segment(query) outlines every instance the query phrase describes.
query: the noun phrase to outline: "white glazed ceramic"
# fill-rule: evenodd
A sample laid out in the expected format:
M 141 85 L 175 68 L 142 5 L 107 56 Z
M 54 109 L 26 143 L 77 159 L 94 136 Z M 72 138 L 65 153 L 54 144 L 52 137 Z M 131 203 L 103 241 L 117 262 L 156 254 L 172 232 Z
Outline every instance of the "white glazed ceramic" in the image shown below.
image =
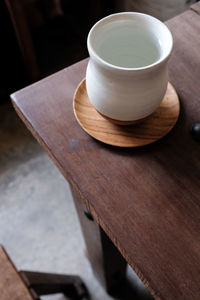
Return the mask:
M 125 12 L 111 15 L 102 19 L 93 26 L 89 33 L 87 43 L 90 58 L 87 69 L 86 76 L 86 86 L 88 95 L 91 102 L 98 111 L 104 115 L 110 118 L 123 121 L 135 121 L 146 117 L 152 113 L 160 104 L 166 91 L 168 81 L 167 62 L 171 52 L 173 44 L 172 36 L 165 24 L 155 18 L 145 14 L 130 12 Z

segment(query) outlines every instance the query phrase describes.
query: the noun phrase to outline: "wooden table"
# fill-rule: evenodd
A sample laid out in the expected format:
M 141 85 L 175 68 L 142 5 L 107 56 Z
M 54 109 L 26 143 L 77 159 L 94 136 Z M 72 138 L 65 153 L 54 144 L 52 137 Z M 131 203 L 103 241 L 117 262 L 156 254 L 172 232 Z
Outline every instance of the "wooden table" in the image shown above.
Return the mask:
M 87 60 L 82 61 L 24 89 L 15 93 L 11 97 L 16 110 L 37 140 L 44 148 L 71 185 L 80 220 L 87 245 L 89 257 L 96 273 L 109 291 L 125 273 L 126 261 L 130 264 L 156 299 L 200 299 L 200 155 L 200 144 L 193 139 L 190 134 L 190 128 L 193 122 L 200 120 L 200 4 L 196 4 L 188 11 L 167 22 L 173 34 L 174 40 L 174 51 L 169 63 L 169 74 L 170 80 L 176 88 L 181 100 L 181 114 L 177 124 L 170 134 L 158 142 L 142 148 L 123 149 L 106 145 L 95 140 L 85 133 L 78 124 L 73 114 L 72 101 L 74 92 L 78 84 L 85 75 Z

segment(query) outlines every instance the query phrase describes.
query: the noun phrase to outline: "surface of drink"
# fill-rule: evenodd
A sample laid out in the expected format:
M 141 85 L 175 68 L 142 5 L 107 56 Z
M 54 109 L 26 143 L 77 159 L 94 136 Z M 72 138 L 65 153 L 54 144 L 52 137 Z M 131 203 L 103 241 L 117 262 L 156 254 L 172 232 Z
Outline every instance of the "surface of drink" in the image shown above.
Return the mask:
M 99 45 L 98 45 L 96 50 L 99 56 L 107 62 L 113 65 L 126 68 L 137 68 L 144 67 L 150 65 L 159 60 L 161 55 L 161 51 L 158 39 L 148 30 L 141 28 L 137 26 L 124 24 L 123 28 L 121 25 L 107 32 Z

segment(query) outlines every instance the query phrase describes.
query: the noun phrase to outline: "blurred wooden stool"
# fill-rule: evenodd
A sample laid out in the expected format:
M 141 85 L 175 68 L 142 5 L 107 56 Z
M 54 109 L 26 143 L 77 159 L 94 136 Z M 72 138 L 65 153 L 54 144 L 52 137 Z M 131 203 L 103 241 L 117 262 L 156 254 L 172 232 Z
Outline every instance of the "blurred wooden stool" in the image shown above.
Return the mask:
M 0 244 L 0 299 L 3 300 L 40 300 L 39 295 L 44 295 L 58 293 L 62 293 L 71 299 L 75 300 L 84 299 L 84 300 L 89 299 L 89 296 L 86 288 L 83 282 L 79 276 L 74 276 L 54 274 L 35 272 L 29 272 L 25 271 L 17 272 L 16 268 L 10 259 L 4 248 Z

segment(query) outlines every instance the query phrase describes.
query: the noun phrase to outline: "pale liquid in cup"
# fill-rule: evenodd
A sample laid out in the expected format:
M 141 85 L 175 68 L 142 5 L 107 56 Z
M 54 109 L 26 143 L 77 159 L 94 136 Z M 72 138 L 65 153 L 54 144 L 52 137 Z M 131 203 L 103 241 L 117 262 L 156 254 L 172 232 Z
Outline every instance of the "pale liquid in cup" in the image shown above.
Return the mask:
M 114 27 L 104 31 L 103 35 L 99 35 L 94 47 L 96 52 L 100 58 L 113 65 L 124 68 L 139 68 L 147 66 L 152 64 L 159 60 L 161 56 L 161 49 L 158 38 L 149 30 L 140 26 L 137 26 L 126 24 Z

